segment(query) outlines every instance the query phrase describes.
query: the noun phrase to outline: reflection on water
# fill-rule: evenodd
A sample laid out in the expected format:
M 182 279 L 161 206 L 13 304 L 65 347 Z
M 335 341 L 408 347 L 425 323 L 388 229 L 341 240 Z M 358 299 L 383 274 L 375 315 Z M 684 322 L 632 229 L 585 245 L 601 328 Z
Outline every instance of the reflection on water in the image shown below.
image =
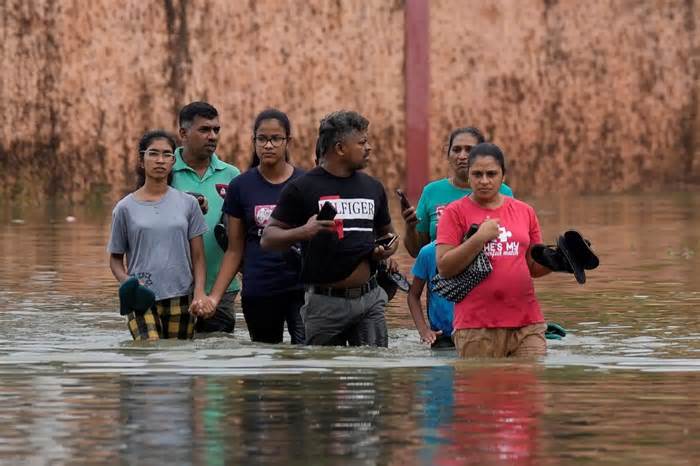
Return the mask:
M 570 333 L 564 340 L 551 342 L 547 357 L 538 364 L 492 361 L 458 361 L 451 352 L 432 353 L 419 343 L 401 293 L 388 310 L 390 349 L 297 348 L 289 345 L 271 346 L 250 343 L 241 317 L 234 336 L 224 335 L 190 341 L 132 342 L 116 307 L 116 285 L 107 268 L 105 251 L 110 211 L 20 210 L 0 207 L 0 464 L 306 464 L 642 464 L 693 464 L 700 451 L 698 408 L 700 329 L 694 312 L 700 300 L 700 276 L 698 266 L 700 194 L 669 194 L 531 200 L 538 210 L 545 239 L 551 242 L 562 229 L 576 227 L 590 238 L 603 263 L 582 288 L 569 276 L 558 274 L 537 281 L 537 291 L 548 319 L 562 324 Z M 400 256 L 403 271 L 410 270 L 410 257 Z M 75 223 L 64 222 L 68 213 L 78 217 Z

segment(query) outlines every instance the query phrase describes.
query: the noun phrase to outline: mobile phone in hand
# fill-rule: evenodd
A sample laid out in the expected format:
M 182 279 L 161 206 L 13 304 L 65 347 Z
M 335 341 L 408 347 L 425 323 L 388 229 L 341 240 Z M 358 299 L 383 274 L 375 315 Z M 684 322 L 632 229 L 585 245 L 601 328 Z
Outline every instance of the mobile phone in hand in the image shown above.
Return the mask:
M 375 246 L 382 246 L 386 249 L 390 249 L 393 245 L 398 239 L 398 235 L 388 235 L 382 237 L 375 240 Z
M 411 205 L 408 199 L 403 191 L 399 188 L 397 188 L 396 191 L 397 196 L 399 197 L 402 211 L 404 211 L 409 208 L 411 207 Z
M 478 230 L 480 225 L 475 223 L 471 224 L 471 225 L 464 238 L 465 240 L 469 238 L 475 234 Z
M 204 195 L 200 193 L 194 192 L 186 192 L 186 193 L 191 195 L 191 196 L 195 197 L 200 204 L 204 201 Z
M 328 201 L 326 201 L 321 208 L 316 218 L 319 220 L 333 220 L 337 213 L 336 209 L 334 208 L 333 204 Z
M 194 192 L 185 192 L 188 194 L 194 197 L 197 201 L 202 211 L 202 213 L 206 215 L 208 211 L 208 207 L 205 207 L 205 203 L 206 199 L 204 195 L 200 193 Z

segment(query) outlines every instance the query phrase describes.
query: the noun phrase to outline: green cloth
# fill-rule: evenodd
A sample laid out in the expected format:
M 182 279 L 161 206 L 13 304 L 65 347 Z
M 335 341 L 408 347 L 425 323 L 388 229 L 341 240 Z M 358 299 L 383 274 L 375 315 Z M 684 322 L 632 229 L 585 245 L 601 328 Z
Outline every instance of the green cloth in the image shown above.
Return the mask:
M 416 227 L 416 230 L 421 233 L 429 233 L 431 242 L 436 239 L 436 230 L 439 217 L 444 209 L 448 204 L 465 196 L 471 194 L 472 190 L 468 188 L 458 188 L 451 183 L 447 177 L 430 183 L 425 186 L 419 200 L 416 212 L 419 222 Z M 513 197 L 513 193 L 510 187 L 503 183 L 500 188 L 500 193 L 508 196 Z
M 200 178 L 197 172 L 185 163 L 182 158 L 182 148 L 177 148 L 175 152 L 176 159 L 173 169 L 173 177 L 172 186 L 181 191 L 200 193 L 206 197 L 208 202 L 208 211 L 205 218 L 209 230 L 203 236 L 206 265 L 206 273 L 205 292 L 209 293 L 214 283 L 220 267 L 224 252 L 218 244 L 214 235 L 215 226 L 221 218 L 224 199 L 220 193 L 220 188 L 226 188 L 232 179 L 241 174 L 237 167 L 221 161 L 214 153 L 211 157 L 211 162 L 204 175 Z M 240 291 L 240 281 L 235 277 L 227 291 Z
M 554 339 L 559 340 L 566 336 L 566 331 L 563 327 L 558 324 L 551 322 L 547 322 L 547 328 L 545 332 L 545 339 Z
M 139 283 L 138 279 L 134 277 L 130 277 L 121 284 L 119 288 L 120 310 L 120 315 L 126 315 L 132 312 L 138 312 L 143 313 L 156 303 L 154 292 Z

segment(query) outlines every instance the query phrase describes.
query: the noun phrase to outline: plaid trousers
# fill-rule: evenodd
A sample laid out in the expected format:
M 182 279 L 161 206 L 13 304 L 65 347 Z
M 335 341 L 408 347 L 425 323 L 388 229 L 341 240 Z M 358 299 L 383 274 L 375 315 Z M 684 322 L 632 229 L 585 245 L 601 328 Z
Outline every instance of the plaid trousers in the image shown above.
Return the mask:
M 128 314 L 128 327 L 134 340 L 153 340 L 173 338 L 182 339 L 193 339 L 196 317 L 190 314 L 188 310 L 191 300 L 191 295 L 158 300 L 150 309 L 143 313 L 132 312 Z

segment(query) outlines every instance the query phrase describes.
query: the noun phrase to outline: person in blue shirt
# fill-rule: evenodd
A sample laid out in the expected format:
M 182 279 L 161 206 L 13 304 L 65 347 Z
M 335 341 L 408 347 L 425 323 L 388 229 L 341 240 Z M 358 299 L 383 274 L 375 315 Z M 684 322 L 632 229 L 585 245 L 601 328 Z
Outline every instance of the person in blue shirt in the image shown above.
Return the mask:
M 409 309 L 422 341 L 431 345 L 431 348 L 450 348 L 454 347 L 451 337 L 454 308 L 454 304 L 432 291 L 431 279 L 437 274 L 436 251 L 435 240 L 420 249 L 412 270 L 413 278 L 407 298 Z M 429 325 L 426 323 L 422 309 L 421 297 L 426 284 L 428 288 L 427 299 L 427 310 Z

